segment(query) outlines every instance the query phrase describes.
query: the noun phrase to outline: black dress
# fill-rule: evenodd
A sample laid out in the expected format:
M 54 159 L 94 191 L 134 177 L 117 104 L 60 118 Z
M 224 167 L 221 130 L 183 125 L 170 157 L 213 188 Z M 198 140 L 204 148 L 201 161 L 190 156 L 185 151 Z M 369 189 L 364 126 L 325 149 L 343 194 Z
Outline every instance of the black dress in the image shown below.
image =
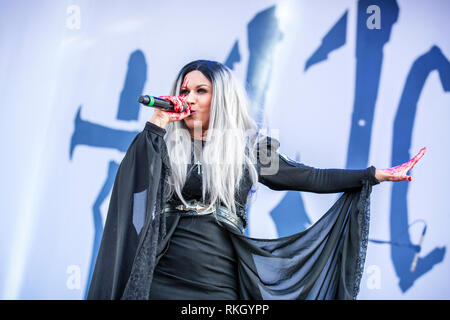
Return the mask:
M 236 254 L 231 241 L 229 232 L 218 224 L 213 216 L 211 214 L 191 217 L 181 217 L 176 228 L 170 237 L 167 250 L 160 259 L 155 269 L 150 294 L 150 299 L 166 300 L 171 299 L 191 299 L 195 300 L 222 299 L 231 300 L 239 298 L 237 278 L 237 270 Z M 183 197 L 187 200 L 197 199 L 201 201 L 202 189 L 202 181 L 198 165 L 188 165 L 188 177 L 182 191 Z M 176 195 L 168 201 L 171 203 L 182 204 Z
M 229 231 L 218 224 L 212 215 L 191 217 L 182 217 L 170 237 L 167 250 L 160 259 L 156 267 L 150 292 L 150 299 L 192 299 L 196 300 L 219 299 L 240 299 L 239 291 L 237 255 Z M 321 170 L 291 162 L 285 156 L 281 156 L 280 168 L 276 174 L 267 176 L 259 175 L 259 181 L 271 188 L 277 190 L 296 190 L 301 186 L 305 191 L 322 192 L 337 192 L 360 188 L 362 179 L 372 174 L 371 170 L 343 170 L 331 169 Z M 188 177 L 182 191 L 183 197 L 187 200 L 195 199 L 201 201 L 202 189 L 202 179 L 197 164 L 188 166 Z M 248 175 L 243 180 L 244 186 L 237 196 L 240 207 L 245 207 L 245 200 L 251 187 Z M 168 202 L 181 204 L 176 195 Z
M 363 270 L 368 239 L 371 186 L 379 183 L 375 176 L 375 167 L 359 170 L 325 169 L 313 168 L 291 160 L 276 151 L 279 145 L 277 141 L 268 137 L 258 144 L 258 156 L 269 153 L 279 159 L 279 168 L 275 175 L 263 174 L 264 165 L 258 161 L 257 166 L 259 181 L 273 190 L 291 190 L 321 193 L 343 193 L 340 197 L 320 219 L 307 229 L 291 236 L 275 239 L 257 239 L 245 236 L 236 229 L 224 224 L 218 224 L 212 216 L 166 218 L 161 211 L 166 201 L 177 201 L 176 197 L 168 200 L 163 197 L 167 176 L 171 170 L 164 138 L 165 130 L 147 121 L 145 129 L 134 139 L 120 165 L 114 185 L 102 240 L 87 299 L 356 299 Z M 195 199 L 201 200 L 201 180 L 194 164 L 186 182 L 183 192 L 186 200 Z M 243 180 L 239 193 L 236 197 L 238 204 L 244 207 L 252 184 L 248 178 Z

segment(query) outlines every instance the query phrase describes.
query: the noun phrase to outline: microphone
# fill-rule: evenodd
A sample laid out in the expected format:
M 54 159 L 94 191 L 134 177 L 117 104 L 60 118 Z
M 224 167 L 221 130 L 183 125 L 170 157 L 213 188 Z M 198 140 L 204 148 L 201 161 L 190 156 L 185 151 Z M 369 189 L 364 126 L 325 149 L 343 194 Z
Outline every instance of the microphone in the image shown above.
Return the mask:
M 426 232 L 427 226 L 425 225 L 421 235 L 421 237 L 417 246 L 416 252 L 413 259 L 410 269 L 411 274 L 413 272 L 414 272 L 416 267 L 419 256 L 419 255 L 421 248 L 422 243 L 424 238 L 424 236 Z
M 164 99 L 152 96 L 145 95 L 143 96 L 139 96 L 138 102 L 144 105 L 149 107 L 153 107 L 164 110 L 164 111 L 175 112 L 174 104 L 171 101 Z M 189 104 L 185 103 L 184 104 L 179 112 L 184 112 L 188 106 L 188 105 Z

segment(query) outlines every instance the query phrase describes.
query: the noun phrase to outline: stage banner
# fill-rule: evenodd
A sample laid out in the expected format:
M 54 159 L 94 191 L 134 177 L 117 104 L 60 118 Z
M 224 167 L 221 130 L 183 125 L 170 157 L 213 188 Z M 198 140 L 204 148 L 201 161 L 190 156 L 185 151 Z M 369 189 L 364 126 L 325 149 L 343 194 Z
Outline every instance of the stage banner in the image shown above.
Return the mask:
M 422 1 L 418 0 L 331 0 L 173 1 L 39 0 L 0 0 L 0 144 L 2 151 L 0 197 L 0 299 L 85 299 L 101 238 L 115 175 L 129 145 L 153 114 L 153 109 L 140 105 L 136 99 L 141 95 L 167 95 L 180 68 L 194 59 L 218 60 L 232 69 L 245 86 L 251 102 L 250 111 L 260 128 L 280 141 L 280 152 L 294 161 L 318 168 L 364 169 L 372 165 L 381 169 L 403 164 L 426 146 L 427 153 L 411 172 L 412 182 L 385 182 L 373 187 L 367 256 L 358 299 L 450 299 L 450 261 L 446 250 L 450 243 L 449 171 L 447 167 L 450 154 L 450 37 L 450 2 L 445 0 Z M 322 216 L 341 195 L 271 190 L 260 183 L 248 206 L 249 225 L 245 234 L 258 238 L 282 237 L 305 230 Z

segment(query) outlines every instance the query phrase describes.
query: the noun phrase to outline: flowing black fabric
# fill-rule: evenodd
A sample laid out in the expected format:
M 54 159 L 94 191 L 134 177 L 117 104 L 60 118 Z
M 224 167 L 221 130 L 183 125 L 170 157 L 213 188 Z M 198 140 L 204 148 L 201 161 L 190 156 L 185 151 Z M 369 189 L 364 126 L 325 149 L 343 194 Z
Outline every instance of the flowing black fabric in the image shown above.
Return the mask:
M 165 130 L 147 122 L 145 129 L 135 137 L 121 163 L 117 172 L 112 192 L 100 247 L 90 285 L 87 299 L 148 299 L 148 293 L 156 260 L 157 245 L 163 241 L 166 230 L 165 218 L 161 213 L 161 208 L 166 199 L 163 198 L 166 179 L 166 175 L 170 173 L 170 164 L 164 139 Z
M 369 221 L 369 203 L 370 185 L 366 181 L 361 192 L 345 193 L 322 218 L 306 230 L 288 237 L 270 240 L 249 238 L 233 231 L 232 241 L 237 251 L 241 299 L 356 299 L 359 291 L 359 286 L 362 275 L 367 246 Z
M 87 299 L 163 299 L 173 293 L 172 298 L 203 299 L 197 289 L 203 285 L 210 286 L 210 299 L 344 299 L 356 299 L 363 270 L 367 244 L 371 187 L 379 183 L 375 178 L 375 170 L 373 166 L 363 170 L 318 169 L 298 163 L 277 152 L 279 145 L 277 140 L 266 137 L 260 140 L 258 147 L 258 180 L 273 190 L 292 190 L 322 193 L 344 192 L 330 209 L 319 220 L 306 230 L 288 237 L 276 239 L 256 239 L 244 236 L 237 230 L 227 225 L 217 224 L 214 228 L 207 224 L 213 220 L 201 220 L 199 231 L 186 227 L 184 218 L 171 219 L 166 227 L 166 217 L 161 214 L 161 207 L 170 200 L 164 198 L 164 188 L 170 168 L 164 137 L 165 130 L 148 122 L 145 128 L 134 140 L 121 163 L 115 181 L 101 245 Z M 215 240 L 226 244 L 222 252 L 205 243 L 196 254 L 200 265 L 191 273 L 183 273 L 183 260 L 177 268 L 174 260 L 184 255 L 183 246 L 204 239 Z M 201 277 L 202 268 L 208 269 L 208 262 L 203 264 L 200 258 L 214 252 L 221 268 L 215 274 L 211 269 L 207 280 Z M 240 205 L 244 205 L 251 186 L 248 179 L 243 181 L 237 199 Z M 275 174 L 265 174 L 267 159 L 279 161 L 279 168 Z M 166 287 L 175 283 L 187 289 L 186 282 L 193 281 L 198 287 L 175 292 Z M 188 188 L 201 188 L 200 183 L 186 184 L 186 192 L 195 198 L 197 192 Z M 221 292 L 218 280 L 228 284 Z M 231 269 L 235 270 L 234 278 L 229 276 Z M 225 278 L 221 278 L 220 271 L 224 271 Z

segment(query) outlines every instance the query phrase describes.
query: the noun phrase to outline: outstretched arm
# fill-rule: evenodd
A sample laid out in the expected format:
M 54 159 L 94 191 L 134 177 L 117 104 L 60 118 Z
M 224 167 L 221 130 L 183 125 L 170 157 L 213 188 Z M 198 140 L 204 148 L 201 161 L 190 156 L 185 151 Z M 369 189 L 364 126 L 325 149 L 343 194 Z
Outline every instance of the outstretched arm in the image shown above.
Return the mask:
M 343 169 L 321 169 L 308 166 L 290 159 L 282 154 L 278 153 L 279 142 L 275 139 L 266 136 L 258 146 L 258 151 L 257 155 L 258 163 L 258 173 L 259 181 L 273 190 L 287 190 L 306 191 L 318 193 L 333 193 L 349 191 L 361 187 L 364 180 L 368 180 L 371 185 L 376 185 L 383 181 L 402 181 L 406 180 L 411 181 L 411 177 L 406 175 L 422 157 L 426 149 L 424 148 L 412 159 L 406 163 L 392 168 L 387 169 L 377 170 L 374 166 L 364 169 L 357 170 Z
M 363 180 L 366 179 L 373 185 L 380 183 L 375 178 L 375 167 L 370 167 L 366 169 L 357 170 L 335 169 L 323 169 L 311 167 L 298 162 L 293 161 L 282 154 L 278 154 L 279 160 L 279 168 L 272 174 L 264 174 L 260 167 L 259 174 L 259 181 L 271 189 L 276 190 L 287 190 L 304 191 L 318 193 L 335 193 L 348 191 L 359 188 L 363 185 Z
M 317 193 L 334 193 L 350 191 L 362 187 L 364 181 L 368 180 L 371 185 L 380 183 L 375 177 L 376 168 L 372 166 L 368 168 L 357 170 L 335 169 L 323 169 L 311 167 L 295 161 L 280 153 L 278 153 L 279 143 L 276 139 L 269 137 L 261 136 L 257 148 L 257 158 L 258 178 L 261 183 L 274 190 L 284 190 L 305 191 Z

